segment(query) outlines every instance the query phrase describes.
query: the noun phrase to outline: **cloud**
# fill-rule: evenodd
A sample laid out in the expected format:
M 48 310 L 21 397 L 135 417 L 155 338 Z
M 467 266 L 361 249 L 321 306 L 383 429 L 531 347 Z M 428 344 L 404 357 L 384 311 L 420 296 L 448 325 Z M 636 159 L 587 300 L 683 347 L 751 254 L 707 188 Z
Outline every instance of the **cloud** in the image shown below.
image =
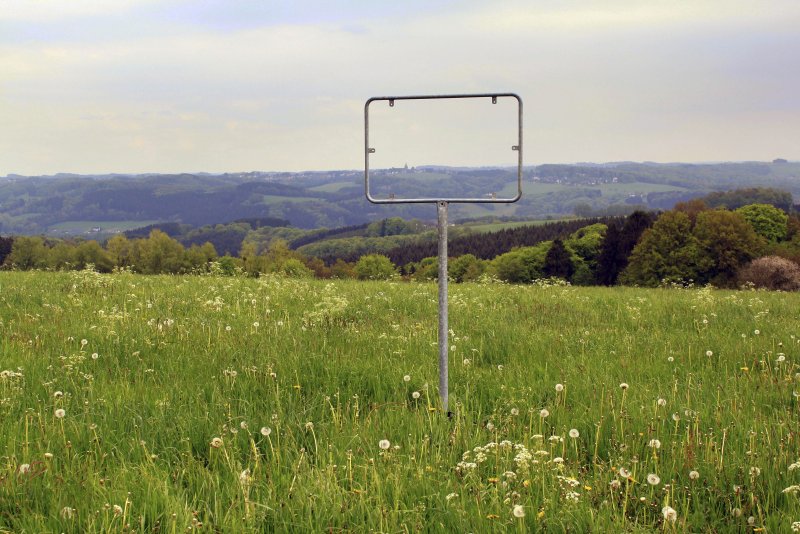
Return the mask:
M 769 6 L 744 0 L 649 3 L 628 1 L 596 2 L 481 2 L 337 3 L 335 8 L 324 2 L 188 2 L 182 1 L 58 2 L 46 16 L 31 8 L 34 3 L 12 1 L 0 16 L 0 114 L 16 133 L 0 132 L 0 153 L 10 154 L 0 172 L 117 171 L 357 168 L 362 164 L 362 102 L 374 95 L 504 91 L 517 91 L 524 99 L 527 162 L 626 159 L 771 159 L 775 152 L 793 157 L 800 104 L 794 93 L 800 82 L 800 3 L 775 1 Z

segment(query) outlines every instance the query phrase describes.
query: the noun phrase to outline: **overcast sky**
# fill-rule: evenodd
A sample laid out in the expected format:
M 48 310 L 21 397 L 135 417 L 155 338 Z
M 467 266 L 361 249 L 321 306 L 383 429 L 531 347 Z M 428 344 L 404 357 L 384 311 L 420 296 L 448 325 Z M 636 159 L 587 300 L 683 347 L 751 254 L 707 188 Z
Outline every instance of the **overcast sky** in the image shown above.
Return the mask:
M 524 100 L 524 163 L 635 161 L 696 161 L 800 159 L 800 0 L 649 0 L 407 1 L 83 0 L 0 0 L 0 174 L 103 173 L 355 169 L 363 168 L 363 103 L 371 96 L 418 94 L 516 92 Z M 436 163 L 438 151 L 457 143 L 464 131 L 482 127 L 483 119 L 469 115 L 462 121 L 443 121 L 439 148 L 427 145 L 409 164 Z M 474 164 L 469 150 L 463 152 L 463 164 Z

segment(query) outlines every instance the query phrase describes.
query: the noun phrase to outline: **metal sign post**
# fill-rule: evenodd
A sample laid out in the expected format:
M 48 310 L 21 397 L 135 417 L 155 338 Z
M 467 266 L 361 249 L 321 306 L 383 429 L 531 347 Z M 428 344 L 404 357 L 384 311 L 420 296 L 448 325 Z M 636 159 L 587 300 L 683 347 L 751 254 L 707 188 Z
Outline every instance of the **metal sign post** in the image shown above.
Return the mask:
M 522 167 L 523 163 L 522 148 L 522 99 L 514 93 L 489 93 L 487 94 L 462 94 L 419 96 L 374 97 L 367 100 L 364 112 L 365 128 L 365 193 L 368 200 L 376 204 L 422 203 L 433 203 L 437 204 L 438 242 L 438 293 L 439 315 L 438 340 L 439 350 L 439 388 L 443 411 L 448 414 L 449 397 L 448 374 L 449 351 L 448 300 L 448 269 L 447 224 L 448 207 L 450 203 L 513 203 L 520 199 L 522 194 Z M 517 103 L 517 143 L 510 148 L 517 152 L 517 190 L 515 196 L 508 198 L 499 198 L 495 192 L 481 198 L 454 197 L 450 198 L 397 198 L 393 193 L 387 198 L 378 198 L 370 191 L 370 154 L 376 153 L 376 148 L 370 145 L 369 128 L 369 111 L 372 104 L 382 101 L 388 102 L 390 108 L 400 101 L 409 100 L 476 99 L 490 99 L 492 104 L 496 104 L 501 97 L 515 99 Z

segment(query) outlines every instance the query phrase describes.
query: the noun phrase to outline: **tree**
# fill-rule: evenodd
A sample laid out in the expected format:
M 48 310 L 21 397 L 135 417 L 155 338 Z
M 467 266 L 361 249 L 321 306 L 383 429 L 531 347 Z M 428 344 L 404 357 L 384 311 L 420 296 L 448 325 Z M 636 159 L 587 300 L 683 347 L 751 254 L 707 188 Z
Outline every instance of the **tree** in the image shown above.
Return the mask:
M 705 202 L 701 199 L 697 198 L 692 200 L 676 203 L 673 209 L 687 214 L 693 226 L 695 224 L 698 214 L 709 209 Z
M 82 269 L 91 264 L 98 272 L 109 272 L 113 269 L 114 263 L 106 251 L 94 240 L 81 242 L 76 248 L 74 254 L 76 266 L 77 269 Z
M 184 250 L 183 246 L 177 241 L 171 238 L 166 234 L 159 230 L 152 230 L 148 239 L 142 242 L 142 271 L 149 274 L 168 273 L 176 273 L 180 271 L 182 266 Z
M 6 259 L 6 263 L 11 265 L 15 269 L 25 270 L 43 268 L 47 266 L 47 249 L 42 238 L 37 236 L 30 237 L 26 236 L 19 236 L 14 239 L 11 252 Z
M 207 242 L 201 246 L 193 245 L 185 251 L 184 258 L 184 269 L 188 272 L 206 272 L 210 263 L 216 260 L 217 256 L 216 251 L 211 243 Z
M 600 253 L 605 234 L 607 230 L 607 225 L 602 223 L 596 223 L 582 228 L 571 234 L 564 244 L 568 249 L 586 263 L 588 267 L 593 269 L 596 265 L 597 259 Z
M 697 280 L 698 274 L 704 267 L 698 266 L 702 252 L 696 238 L 691 231 L 691 220 L 685 212 L 670 211 L 661 215 L 651 228 L 645 230 L 631 254 L 628 265 L 619 278 L 622 283 L 634 285 L 657 286 L 664 281 L 680 281 Z
M 735 212 L 743 216 L 746 221 L 752 226 L 756 233 L 764 238 L 771 243 L 775 243 L 786 239 L 787 235 L 789 217 L 784 211 L 767 204 L 752 204 L 735 209 Z
M 281 266 L 280 273 L 293 278 L 313 278 L 314 272 L 305 265 L 299 259 L 293 258 L 288 258 Z
M 737 274 L 737 280 L 739 284 L 751 284 L 755 287 L 774 290 L 793 291 L 800 290 L 800 265 L 787 259 L 775 256 L 766 256 L 754 260 L 741 268 Z
M 716 285 L 729 285 L 740 267 L 759 255 L 764 246 L 764 240 L 758 236 L 750 225 L 740 213 L 719 209 L 705 211 L 699 214 L 693 233 L 704 257 L 700 265 L 706 267 L 700 270 L 698 281 L 703 282 L 713 281 Z
M 355 278 L 356 276 L 353 264 L 346 262 L 340 258 L 335 261 L 335 262 L 330 269 L 332 278 L 343 279 Z
M 131 243 L 124 234 L 116 234 L 106 241 L 106 250 L 108 253 L 115 266 L 122 268 L 131 266 Z
M 543 267 L 547 253 L 551 246 L 551 241 L 545 241 L 534 246 L 518 248 L 496 257 L 489 265 L 489 271 L 504 281 L 514 283 L 530 283 L 535 280 L 543 277 Z
M 601 245 L 601 249 L 597 259 L 595 274 L 597 282 L 603 285 L 610 286 L 615 284 L 619 273 L 624 269 L 627 258 L 623 257 L 621 247 L 621 238 L 620 229 L 617 224 L 609 224 L 605 236 Z
M 454 259 L 448 263 L 448 275 L 454 282 L 459 283 L 478 279 L 482 275 L 485 270 L 485 263 L 471 254 L 466 254 Z
M 14 239 L 11 237 L 0 237 L 0 266 L 2 266 L 5 261 L 6 257 L 10 254 L 13 246 Z
M 654 217 L 648 213 L 638 210 L 628 216 L 621 228 L 618 227 L 613 231 L 610 224 L 597 259 L 596 275 L 599 283 L 610 286 L 616 284 L 620 274 L 628 265 L 629 257 L 644 231 L 652 225 Z
M 75 256 L 75 247 L 68 244 L 62 241 L 60 241 L 47 251 L 47 256 L 48 254 L 47 263 L 48 267 L 57 270 L 69 270 L 74 268 L 76 263 Z
M 388 257 L 377 254 L 369 254 L 360 258 L 356 263 L 354 268 L 357 278 L 361 280 L 385 280 L 393 278 L 397 273 L 394 265 Z
M 544 263 L 542 271 L 545 276 L 561 278 L 565 280 L 569 280 L 575 271 L 575 267 L 569 252 L 562 241 L 556 238 L 552 243 L 545 257 Z

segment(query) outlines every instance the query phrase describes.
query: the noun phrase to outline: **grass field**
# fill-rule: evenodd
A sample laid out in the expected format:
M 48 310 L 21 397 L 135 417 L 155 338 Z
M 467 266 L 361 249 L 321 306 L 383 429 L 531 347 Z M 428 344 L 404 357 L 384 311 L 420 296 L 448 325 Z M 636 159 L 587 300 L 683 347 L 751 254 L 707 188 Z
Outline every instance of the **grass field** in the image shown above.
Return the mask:
M 587 288 L 492 285 L 452 285 L 450 301 L 451 350 L 450 419 L 438 409 L 435 284 L 196 277 L 1 272 L 0 289 L 0 532 L 246 532 L 369 531 L 392 532 L 789 532 L 799 518 L 798 376 L 800 294 L 682 289 Z
M 480 224 L 469 223 L 462 225 L 460 225 L 473 231 L 481 233 L 495 232 L 507 229 L 511 229 L 526 226 L 539 226 L 555 222 L 571 220 L 566 218 L 562 218 L 558 219 L 549 219 L 522 221 L 501 222 Z
M 146 220 L 144 221 L 71 221 L 55 224 L 48 227 L 47 234 L 54 235 L 79 235 L 89 233 L 94 228 L 100 228 L 103 234 L 122 232 L 155 224 L 160 221 L 154 220 Z

